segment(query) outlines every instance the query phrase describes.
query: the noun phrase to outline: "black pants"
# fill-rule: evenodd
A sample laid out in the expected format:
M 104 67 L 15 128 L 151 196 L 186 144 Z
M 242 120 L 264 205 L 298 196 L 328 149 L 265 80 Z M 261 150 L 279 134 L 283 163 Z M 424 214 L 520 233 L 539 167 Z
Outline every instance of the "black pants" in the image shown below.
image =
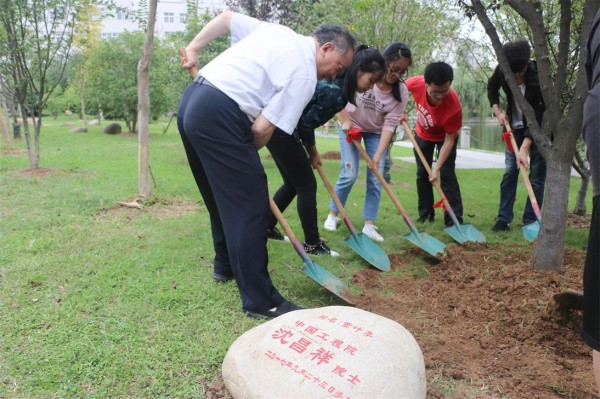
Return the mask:
M 178 126 L 191 169 L 210 216 L 212 234 L 215 253 L 214 271 L 221 274 L 233 274 L 237 282 L 244 311 L 263 311 L 280 305 L 284 300 L 273 285 L 267 269 L 268 261 L 266 228 L 270 211 L 266 176 L 253 141 L 254 137 L 249 119 L 232 100 L 215 88 L 194 82 L 185 90 L 178 112 Z
M 583 329 L 582 336 L 585 342 L 596 351 L 600 351 L 600 256 L 600 208 L 599 201 L 600 195 L 593 197 L 593 207 L 584 272 L 583 281 L 584 302 L 583 315 Z
M 283 179 L 283 185 L 278 189 L 273 197 L 274 201 L 282 212 L 286 209 L 297 195 L 297 208 L 304 234 L 306 243 L 310 245 L 318 244 L 320 239 L 317 218 L 317 206 L 316 201 L 317 183 L 307 154 L 302 144 L 296 141 L 294 137 L 278 129 L 277 128 L 267 146 Z M 277 222 L 275 216 L 271 214 L 268 226 L 273 229 Z
M 450 154 L 440 169 L 439 177 L 442 190 L 447 199 L 459 222 L 462 223 L 463 209 L 461 194 L 459 185 L 455 171 L 455 163 L 458 140 L 456 140 Z M 433 185 L 429 180 L 429 176 L 416 151 L 414 149 L 417 167 L 417 180 L 416 180 L 418 196 L 418 211 L 420 216 L 434 215 L 434 202 Z M 431 142 L 415 136 L 417 143 L 430 167 L 433 160 L 434 149 L 437 147 L 439 151 L 445 141 L 435 142 Z M 451 223 L 451 218 L 447 212 L 444 216 L 446 224 Z

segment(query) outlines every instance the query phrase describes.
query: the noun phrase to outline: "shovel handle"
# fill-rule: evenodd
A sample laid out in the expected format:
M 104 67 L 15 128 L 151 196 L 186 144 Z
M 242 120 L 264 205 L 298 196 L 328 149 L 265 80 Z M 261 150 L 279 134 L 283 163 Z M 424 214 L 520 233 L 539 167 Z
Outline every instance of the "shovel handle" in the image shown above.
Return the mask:
M 526 169 L 526 167 L 520 164 L 516 158 L 516 162 L 520 170 L 524 180 L 530 200 L 533 209 L 536 216 L 539 221 L 541 221 L 541 212 L 537 201 L 529 178 Z M 509 134 L 512 146 L 515 153 L 519 153 L 519 148 L 514 137 L 510 124 L 507 122 L 505 127 L 510 134 Z
M 270 207 L 278 222 L 282 227 L 290 240 L 296 251 L 301 257 L 304 261 L 310 258 L 299 241 L 291 229 L 285 218 L 282 214 L 278 207 L 270 196 L 269 197 Z
M 387 183 L 378 169 L 374 167 L 372 160 L 368 154 L 362 146 L 357 140 L 352 139 L 352 141 L 360 153 L 360 154 L 367 163 L 369 168 L 375 174 L 379 181 L 382 185 L 392 201 L 408 225 L 411 231 L 418 231 L 400 202 L 393 192 L 391 188 L 388 183 Z
M 196 78 L 198 74 L 198 67 L 196 66 L 194 66 L 188 69 L 188 70 L 190 74 L 191 74 L 193 78 Z M 185 60 L 187 60 L 187 54 L 184 48 L 179 48 L 178 51 L 179 54 L 182 59 L 182 63 Z
M 357 231 L 351 222 L 346 211 L 329 180 L 321 164 L 317 164 L 316 168 L 322 180 L 330 195 L 341 215 L 351 234 L 356 235 Z
M 422 163 L 426 169 L 429 175 L 431 176 L 432 170 L 414 137 L 406 121 L 402 121 L 402 125 L 406 134 L 409 138 Z M 443 201 L 445 208 L 449 213 L 455 225 L 459 225 L 458 221 L 446 197 L 443 192 L 438 178 L 434 180 L 433 184 L 437 191 Z

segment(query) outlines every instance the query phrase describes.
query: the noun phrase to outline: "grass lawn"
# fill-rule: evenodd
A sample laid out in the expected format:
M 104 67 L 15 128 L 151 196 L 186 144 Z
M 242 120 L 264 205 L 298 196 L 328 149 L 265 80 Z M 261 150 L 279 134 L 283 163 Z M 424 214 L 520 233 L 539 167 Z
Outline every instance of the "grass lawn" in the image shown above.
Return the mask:
M 57 121 L 46 118 L 41 137 L 41 168 L 36 174 L 29 171 L 25 140 L 14 142 L 13 147 L 0 153 L 0 398 L 127 397 L 204 397 L 206 386 L 215 381 L 228 347 L 240 334 L 261 323 L 247 318 L 242 312 L 235 283 L 217 284 L 211 281 L 212 244 L 208 217 L 188 166 L 178 134 L 173 124 L 164 135 L 165 119 L 151 125 L 150 158 L 155 183 L 154 196 L 143 210 L 121 207 L 115 203 L 130 200 L 137 194 L 137 137 L 132 134 L 109 135 L 101 133 L 101 126 L 91 126 L 88 133 L 68 133 L 64 122 L 79 123 L 73 118 L 63 117 Z M 520 228 L 495 236 L 490 230 L 496 216 L 502 170 L 458 170 L 465 209 L 465 221 L 476 226 L 491 243 L 524 243 Z M 302 262 L 289 244 L 269 241 L 270 270 L 275 284 L 285 297 L 307 308 L 344 304 L 301 272 Z M 318 263 L 348 282 L 354 272 L 368 266 L 343 243 L 349 232 L 343 227 L 337 232 L 320 231 L 333 249 L 342 253 L 341 258 L 318 258 Z M 402 254 L 413 245 L 402 237 L 409 231 L 384 191 L 378 224 L 386 240 L 381 245 L 388 254 Z M 392 172 L 393 190 L 411 216 L 416 219 L 415 165 L 396 161 Z M 347 210 L 358 230 L 363 227 L 364 169 L 348 201 Z M 442 218 L 439 213 L 436 222 L 422 229 L 450 246 L 455 244 L 442 229 Z M 274 164 L 261 150 L 271 192 L 282 182 Z M 566 245 L 581 248 L 586 239 L 586 231 L 567 228 Z M 319 218 L 323 221 L 327 213 L 328 193 L 321 183 L 318 192 Z M 339 150 L 336 139 L 319 137 L 317 142 L 321 153 Z M 294 205 L 284 213 L 296 234 L 303 239 Z M 338 173 L 340 161 L 326 160 L 323 165 L 333 185 Z M 526 196 L 525 187 L 520 184 L 515 212 L 520 217 Z M 572 179 L 569 209 L 573 207 L 580 180 Z M 392 156 L 411 156 L 413 150 L 395 147 Z

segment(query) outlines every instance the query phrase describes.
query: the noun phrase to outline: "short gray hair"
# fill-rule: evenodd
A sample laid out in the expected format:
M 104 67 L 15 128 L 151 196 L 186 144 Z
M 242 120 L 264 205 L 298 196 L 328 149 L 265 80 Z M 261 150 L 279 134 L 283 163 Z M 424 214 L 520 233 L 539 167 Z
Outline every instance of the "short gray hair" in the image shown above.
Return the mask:
M 322 45 L 328 42 L 332 42 L 337 50 L 344 55 L 350 49 L 354 50 L 356 44 L 356 40 L 346 28 L 339 25 L 327 24 L 323 24 L 312 32 L 311 36 L 316 38 L 320 45 Z

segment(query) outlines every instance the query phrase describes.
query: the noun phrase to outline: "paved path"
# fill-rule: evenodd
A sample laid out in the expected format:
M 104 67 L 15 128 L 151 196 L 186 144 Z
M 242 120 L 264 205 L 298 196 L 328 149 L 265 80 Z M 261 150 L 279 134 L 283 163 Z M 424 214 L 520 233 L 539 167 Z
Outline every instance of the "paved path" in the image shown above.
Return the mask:
M 456 167 L 466 169 L 486 169 L 490 168 L 495 169 L 504 169 L 504 154 L 481 151 L 457 149 Z M 393 145 L 410 148 L 414 146 L 408 141 L 400 141 Z M 396 159 L 411 163 L 415 163 L 415 157 L 392 157 Z

